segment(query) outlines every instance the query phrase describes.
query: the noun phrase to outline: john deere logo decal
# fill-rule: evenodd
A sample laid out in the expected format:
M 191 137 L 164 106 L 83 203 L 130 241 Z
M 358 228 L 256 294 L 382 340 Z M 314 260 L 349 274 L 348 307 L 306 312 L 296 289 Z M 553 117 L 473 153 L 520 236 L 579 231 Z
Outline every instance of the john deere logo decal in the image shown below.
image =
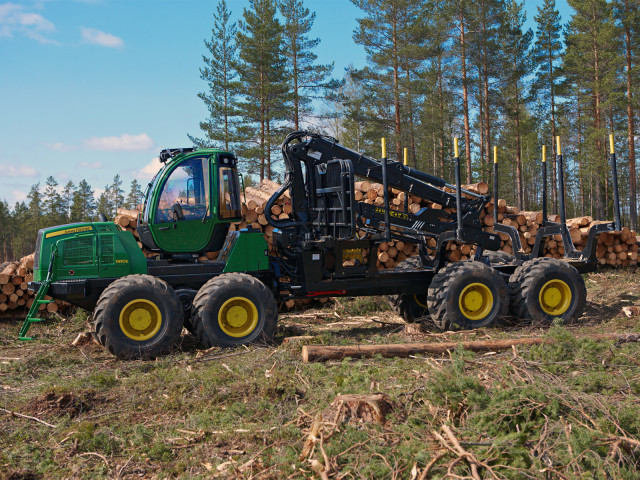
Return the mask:
M 63 235 L 70 234 L 85 232 L 91 231 L 94 229 L 90 226 L 81 226 L 83 227 L 78 227 L 47 233 L 44 238 L 49 238 Z

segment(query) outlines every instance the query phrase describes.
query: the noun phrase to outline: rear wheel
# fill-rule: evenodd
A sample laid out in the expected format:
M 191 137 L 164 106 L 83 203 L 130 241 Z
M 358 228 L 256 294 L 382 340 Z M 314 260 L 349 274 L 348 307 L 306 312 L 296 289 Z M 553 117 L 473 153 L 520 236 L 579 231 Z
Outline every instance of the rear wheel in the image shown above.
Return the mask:
M 228 347 L 259 341 L 271 341 L 275 332 L 277 320 L 277 304 L 273 295 L 261 281 L 250 275 L 238 273 L 221 274 L 210 280 L 200 289 L 193 302 L 192 321 L 196 335 L 202 344 L 207 347 L 217 346 Z
M 583 313 L 586 302 L 586 288 L 583 278 L 574 267 L 561 260 L 543 257 L 528 261 L 516 269 L 509 279 L 509 285 L 511 300 L 511 312 L 514 316 L 528 320 L 549 323 L 555 318 L 559 318 L 565 321 L 577 320 Z
M 506 283 L 499 273 L 481 262 L 471 261 L 453 263 L 446 266 L 435 275 L 428 289 L 427 303 L 432 320 L 440 329 L 472 329 L 491 325 L 498 319 L 506 315 L 509 307 L 509 297 Z
M 168 352 L 180 337 L 183 325 L 182 309 L 176 293 L 165 281 L 149 275 L 131 275 L 116 280 L 105 289 L 98 300 L 93 317 L 93 328 L 98 339 L 110 352 L 120 358 L 152 358 Z

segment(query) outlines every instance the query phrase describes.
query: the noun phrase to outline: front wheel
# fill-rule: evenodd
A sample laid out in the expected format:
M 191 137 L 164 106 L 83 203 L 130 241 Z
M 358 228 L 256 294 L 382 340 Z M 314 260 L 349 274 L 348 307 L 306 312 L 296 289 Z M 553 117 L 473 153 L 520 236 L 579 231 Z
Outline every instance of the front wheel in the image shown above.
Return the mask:
M 202 344 L 208 348 L 213 346 L 228 347 L 259 341 L 271 341 L 275 332 L 277 320 L 277 304 L 273 295 L 261 281 L 250 275 L 239 273 L 229 273 L 214 277 L 201 287 L 193 302 L 192 315 L 192 322 L 196 335 Z
M 155 357 L 167 353 L 179 339 L 183 325 L 183 315 L 179 300 L 173 289 L 161 279 L 148 275 L 130 275 L 116 280 L 105 289 L 98 300 L 93 316 L 93 325 L 95 333 L 100 342 L 113 354 L 120 358 L 134 359 Z
M 460 329 L 470 329 L 489 326 L 508 313 L 509 299 L 506 282 L 497 271 L 480 262 L 472 261 L 464 261 L 450 264 L 441 269 L 434 277 L 428 289 L 427 303 L 431 317 L 436 326 L 444 330 L 449 328 Z

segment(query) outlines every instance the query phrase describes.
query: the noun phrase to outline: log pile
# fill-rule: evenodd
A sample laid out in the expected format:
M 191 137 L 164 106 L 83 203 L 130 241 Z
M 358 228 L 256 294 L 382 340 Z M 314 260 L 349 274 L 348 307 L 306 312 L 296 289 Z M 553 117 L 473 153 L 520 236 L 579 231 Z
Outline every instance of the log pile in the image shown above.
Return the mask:
M 27 285 L 33 278 L 34 254 L 31 254 L 24 257 L 19 261 L 0 264 L 0 313 L 22 309 L 23 310 L 29 309 L 34 301 L 35 292 L 30 292 Z M 64 311 L 69 304 L 58 299 L 54 302 L 47 304 L 40 305 L 39 311 L 45 311 L 52 313 Z M 53 300 L 48 295 L 44 299 Z
M 481 214 L 481 221 L 486 231 L 493 232 L 494 218 L 494 207 L 498 210 L 498 222 L 516 228 L 520 233 L 520 239 L 525 253 L 531 253 L 538 229 L 542 227 L 543 220 L 542 211 L 520 211 L 516 207 L 508 206 L 504 199 L 498 199 L 497 206 L 492 199 Z M 599 235 L 596 255 L 601 265 L 625 266 L 637 264 L 640 246 L 635 232 L 625 227 L 619 232 L 610 232 Z M 417 253 L 413 245 L 409 246 L 402 243 L 402 249 L 392 248 L 396 246 L 392 241 L 390 249 L 383 242 L 378 253 L 378 267 L 382 269 L 393 268 L 407 257 Z M 413 213 L 418 213 L 423 207 L 441 209 L 441 206 L 391 188 L 391 209 L 401 211 L 406 208 Z M 598 222 L 587 216 L 567 220 L 572 241 L 577 250 L 583 250 L 586 245 L 589 228 Z M 375 205 L 384 205 L 382 185 L 365 181 L 355 182 L 355 196 L 356 200 Z M 460 245 L 450 241 L 446 249 L 449 261 L 467 260 L 475 253 L 474 248 L 468 245 Z M 560 234 L 546 239 L 543 252 L 546 257 L 562 258 L 564 250 Z M 489 186 L 485 181 L 474 184 L 461 186 L 465 190 L 484 195 L 489 192 Z M 506 234 L 500 233 L 502 244 L 501 250 L 513 254 L 512 247 Z M 437 243 L 435 239 L 429 239 L 429 253 L 433 255 Z M 548 220 L 555 222 L 560 222 L 559 215 L 549 215 Z M 455 213 L 455 209 L 444 209 L 449 213 Z M 454 191 L 447 188 L 450 193 Z

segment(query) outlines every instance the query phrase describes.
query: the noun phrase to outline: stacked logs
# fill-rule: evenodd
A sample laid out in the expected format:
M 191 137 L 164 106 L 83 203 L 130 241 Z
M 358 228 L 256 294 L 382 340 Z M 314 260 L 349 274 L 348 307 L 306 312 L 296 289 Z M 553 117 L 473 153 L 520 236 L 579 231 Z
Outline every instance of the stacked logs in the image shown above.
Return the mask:
M 33 280 L 34 253 L 23 257 L 19 262 L 7 262 L 0 265 L 0 313 L 14 310 L 30 308 L 34 301 L 35 292 L 29 291 L 27 284 Z M 55 300 L 55 302 L 40 305 L 39 310 L 53 313 L 64 310 L 69 304 L 59 300 Z M 46 295 L 45 300 L 52 300 L 52 298 Z
M 118 208 L 116 217 L 114 219 L 114 223 L 124 230 L 129 231 L 133 234 L 139 247 L 140 247 L 146 258 L 154 257 L 156 254 L 145 249 L 136 230 L 138 222 L 139 210 L 120 208 Z
M 524 253 L 531 253 L 538 229 L 542 227 L 543 219 L 542 211 L 520 211 L 516 207 L 508 206 L 504 199 L 499 199 L 495 205 L 493 198 L 480 215 L 485 231 L 494 232 L 494 208 L 497 209 L 497 222 L 517 228 Z M 625 227 L 619 232 L 607 232 L 599 236 L 596 254 L 600 265 L 636 265 L 640 248 L 635 232 Z M 441 206 L 391 188 L 390 207 L 394 210 L 403 210 L 407 208 L 412 213 L 416 213 L 424 207 L 441 209 Z M 571 238 L 576 249 L 581 250 L 585 248 L 590 227 L 601 222 L 595 221 L 588 215 L 567 220 Z M 355 200 L 377 205 L 384 205 L 383 190 L 381 184 L 373 184 L 367 181 L 355 182 Z M 447 247 L 447 256 L 450 261 L 468 260 L 474 253 L 474 248 L 468 245 L 460 245 L 450 241 Z M 555 235 L 546 239 L 543 252 L 546 257 L 562 258 L 564 253 L 561 235 Z M 384 243 L 378 254 L 378 268 L 392 268 L 403 260 L 403 256 L 383 255 Z M 484 195 L 488 194 L 489 186 L 485 181 L 474 184 L 461 186 L 465 190 Z M 503 233 L 499 233 L 502 243 L 501 250 L 511 254 L 513 250 L 508 236 Z M 430 254 L 434 254 L 437 240 L 429 239 Z M 558 215 L 549 215 L 548 220 L 555 222 L 561 221 Z M 446 208 L 445 212 L 454 213 L 456 209 Z M 454 191 L 445 187 L 450 193 Z

